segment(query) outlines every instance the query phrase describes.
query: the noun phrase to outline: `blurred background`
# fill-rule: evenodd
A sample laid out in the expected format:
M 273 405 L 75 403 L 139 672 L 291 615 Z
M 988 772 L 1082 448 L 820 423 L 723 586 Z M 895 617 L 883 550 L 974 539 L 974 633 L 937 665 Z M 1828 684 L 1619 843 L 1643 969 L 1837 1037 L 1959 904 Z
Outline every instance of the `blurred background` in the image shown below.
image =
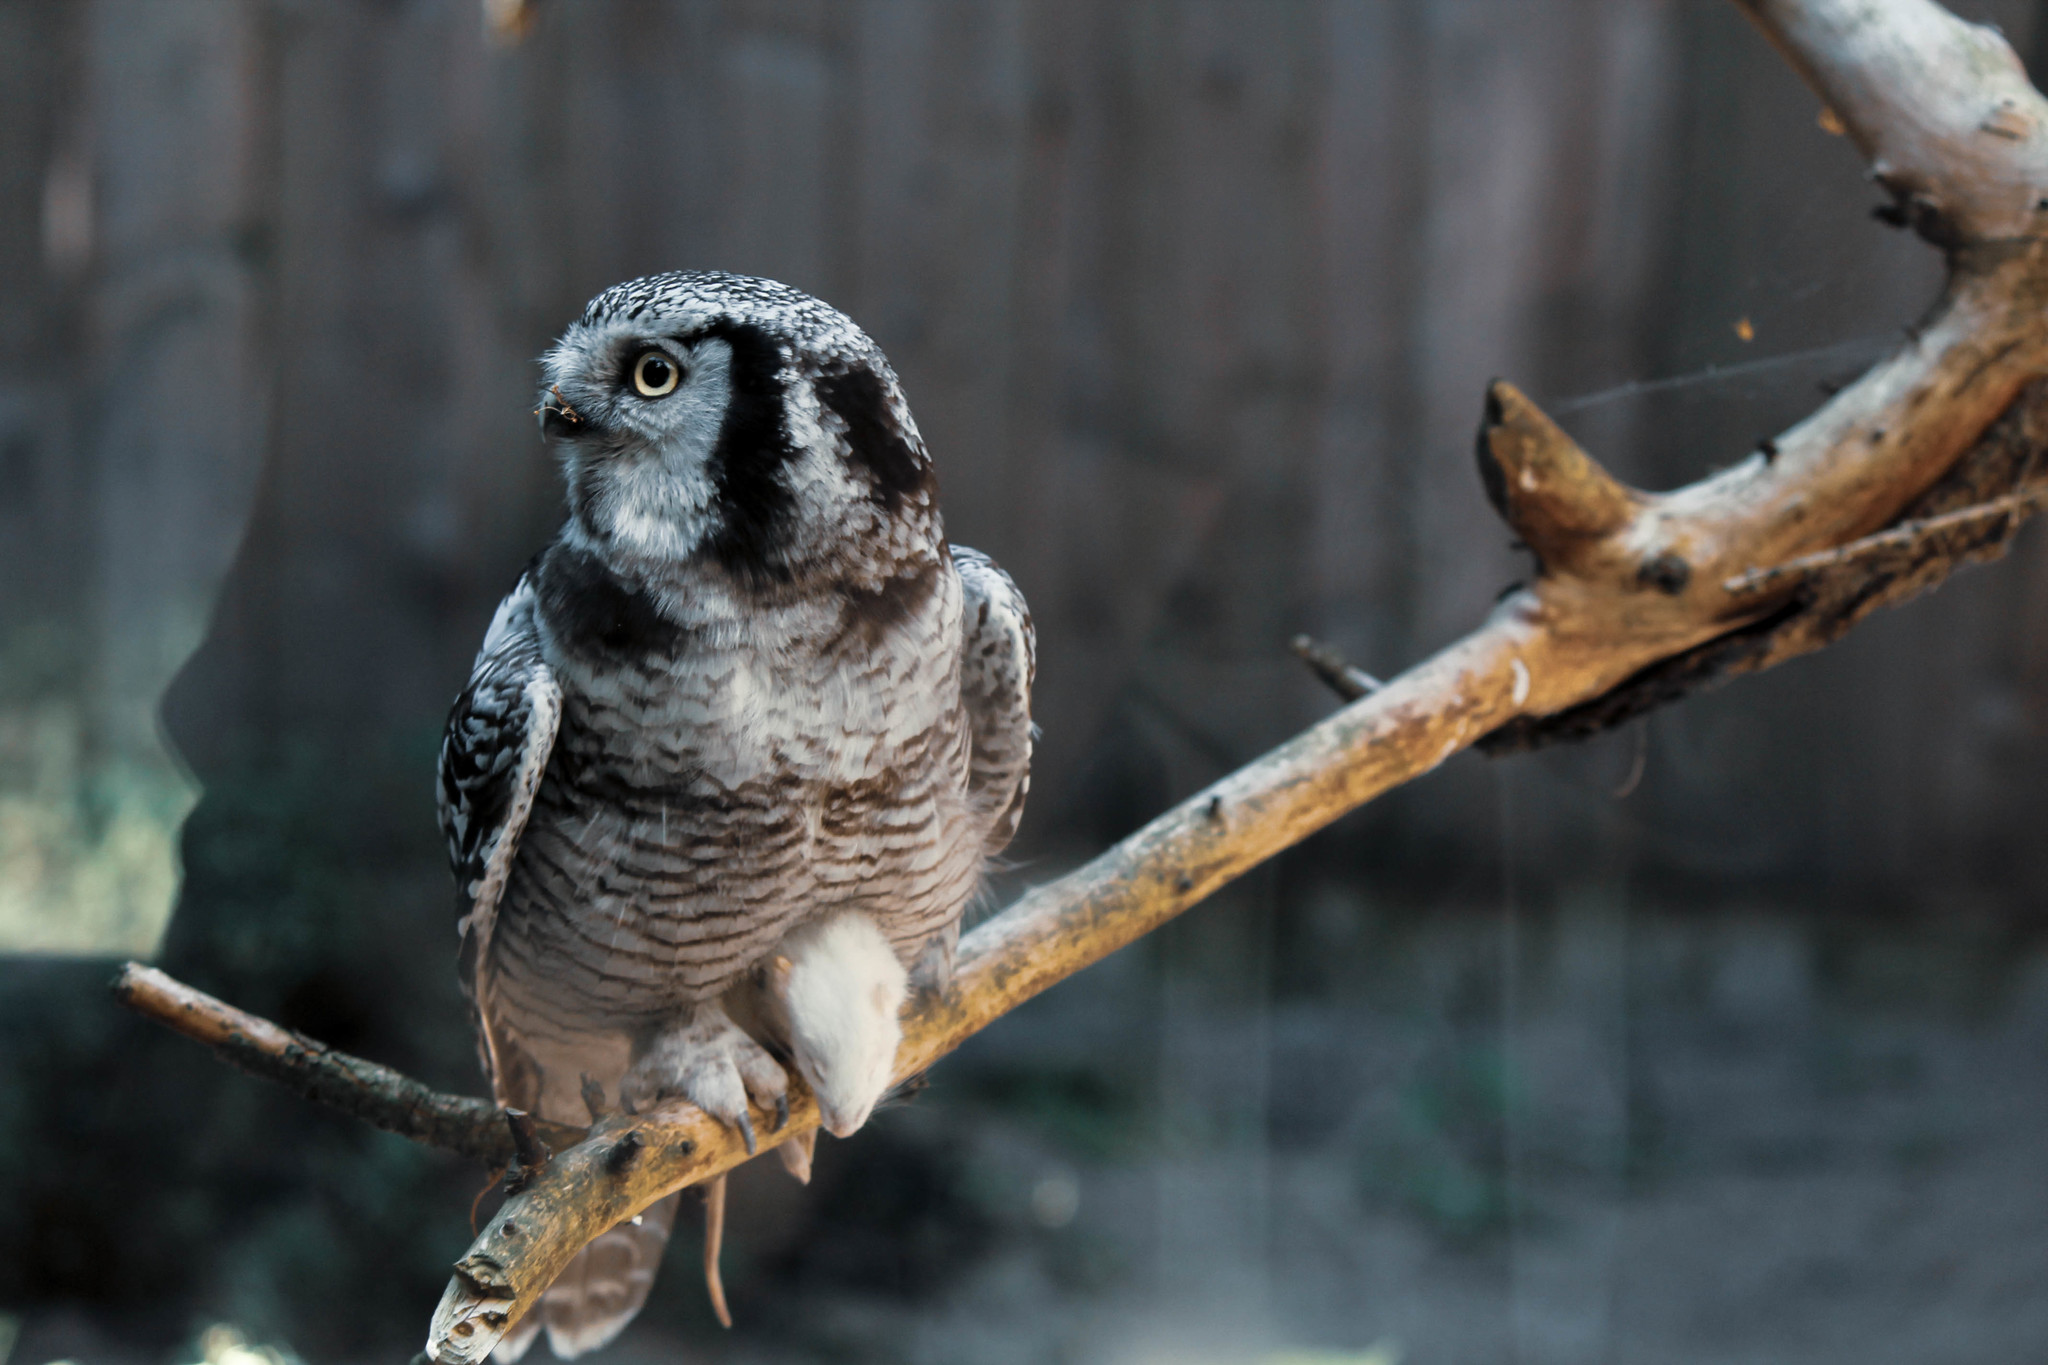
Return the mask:
M 1702 0 L 1391 0 L 1105 4 L 1079 0 L 539 0 L 522 41 L 494 40 L 476 0 L 0 0 L 0 1362 L 402 1361 L 464 1246 L 482 1172 L 306 1105 L 116 1011 L 102 988 L 118 958 L 141 954 L 243 1006 L 451 1089 L 478 1091 L 431 790 L 437 732 L 496 601 L 559 520 L 559 485 L 531 418 L 537 353 L 600 287 L 659 269 L 715 267 L 782 278 L 848 310 L 893 358 L 941 471 L 949 531 L 1009 567 L 1037 612 L 1043 740 L 1024 830 L 992 901 L 1059 872 L 1334 708 L 1285 647 L 1308 630 L 1386 676 L 1468 630 L 1527 565 L 1481 497 L 1470 450 L 1486 380 L 1512 378 L 1626 480 L 1666 488 L 1738 459 L 1888 347 L 1937 295 L 1938 257 L 1876 222 L 1856 154 L 1733 5 Z M 649 1309 L 605 1360 L 762 1362 L 1823 1362 L 2000 1364 L 2048 1356 L 2048 837 L 2048 547 L 2034 534 L 2012 555 L 1806 659 L 1574 749 L 1494 761 L 1468 755 L 1368 808 L 988 1031 L 852 1142 L 826 1142 L 810 1189 L 751 1166 L 736 1177 L 726 1263 L 738 1328 L 712 1324 L 684 1228 Z M 1963 0 L 2038 68 L 2048 28 L 2030 0 Z

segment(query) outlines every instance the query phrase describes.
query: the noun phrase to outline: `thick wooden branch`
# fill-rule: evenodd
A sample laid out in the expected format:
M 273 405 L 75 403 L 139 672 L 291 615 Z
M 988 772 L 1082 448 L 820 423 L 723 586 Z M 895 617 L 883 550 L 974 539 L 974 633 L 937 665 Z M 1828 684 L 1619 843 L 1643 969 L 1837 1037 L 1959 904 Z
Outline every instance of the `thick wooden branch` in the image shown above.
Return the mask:
M 2040 504 L 2048 426 L 2041 312 L 2048 295 L 2040 235 L 2048 225 L 2048 109 L 2001 37 L 1924 0 L 1736 0 L 1835 113 L 1894 200 L 1885 215 L 1944 247 L 1954 273 L 1935 313 L 1898 351 L 1808 419 L 1723 475 L 1657 501 L 1719 539 L 1716 511 L 1774 516 L 1795 539 L 1773 540 L 1736 525 L 1751 549 L 1712 560 L 1735 571 L 1713 580 L 1750 613 L 1729 630 L 1649 662 L 1608 690 L 1557 709 L 1532 709 L 1481 742 L 1494 754 L 1580 739 L 1692 692 L 1821 648 L 1871 612 L 1922 592 L 1964 562 L 1997 558 Z M 1830 562 L 1832 552 L 1897 523 L 1936 519 L 2007 496 L 2017 499 L 2011 516 L 1972 517 Z M 1888 502 L 1887 491 L 1902 499 L 1889 514 L 1857 527 L 1840 514 L 1867 516 Z M 1810 542 L 1805 537 L 1829 514 L 1839 519 Z M 1855 485 L 1874 483 L 1880 496 L 1862 497 Z M 1784 515 L 1803 502 L 1809 521 Z
M 2048 499 L 2048 380 L 2037 380 L 1937 484 L 1908 508 L 1905 518 L 1888 529 L 1834 548 L 1747 570 L 1723 584 L 1733 597 L 1775 591 L 1781 603 L 1750 624 L 1647 666 L 1604 694 L 1549 715 L 1522 715 L 1480 741 L 1482 751 L 1501 754 L 1579 740 L 1629 721 L 1656 707 L 1826 646 L 1872 612 L 1905 601 L 1939 582 L 1962 564 L 2002 557 L 2021 525 Z
M 2048 192 L 2048 121 L 2018 57 L 1994 28 L 1965 22 L 1930 0 L 1889 0 L 1865 5 L 1845 0 L 1736 0 L 1832 111 L 1894 201 L 1885 216 L 1946 247 L 2028 238 L 2041 230 Z
M 505 1167 L 514 1159 L 516 1135 L 504 1112 L 488 1101 L 440 1093 L 389 1068 L 349 1055 L 227 1004 L 150 967 L 129 962 L 109 985 L 117 1000 L 137 1012 L 212 1048 L 223 1059 L 256 1075 L 279 1082 L 308 1099 L 339 1109 L 384 1130 L 474 1159 L 494 1169 Z M 539 1140 L 556 1147 L 568 1147 L 584 1138 L 584 1130 L 528 1119 L 524 1125 Z

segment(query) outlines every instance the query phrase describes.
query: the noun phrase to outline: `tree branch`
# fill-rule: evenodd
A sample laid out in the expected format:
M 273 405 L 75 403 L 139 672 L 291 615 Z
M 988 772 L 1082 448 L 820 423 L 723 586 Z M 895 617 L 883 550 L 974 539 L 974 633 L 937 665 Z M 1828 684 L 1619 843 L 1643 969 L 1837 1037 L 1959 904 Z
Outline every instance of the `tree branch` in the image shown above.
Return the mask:
M 1172 810 L 1076 872 L 1033 891 L 962 939 L 953 983 L 908 1018 L 896 1075 L 913 1077 L 1008 1010 L 1156 928 L 1251 867 L 1475 742 L 1497 751 L 1582 736 L 1703 685 L 1819 648 L 1874 608 L 1922 590 L 1968 559 L 1996 556 L 2037 500 L 2047 422 L 2048 268 L 2039 232 L 2048 195 L 2048 110 L 2000 38 L 1923 0 L 1737 0 L 1833 110 L 1893 197 L 1891 214 L 1946 250 L 1952 277 L 1934 316 L 1853 385 L 1742 463 L 1668 495 L 1624 488 L 1510 384 L 1491 386 L 1477 451 L 1487 495 L 1539 562 L 1537 579 L 1503 599 L 1475 632 Z M 686 1104 L 636 1116 L 610 1114 L 526 1176 L 460 1262 L 433 1319 L 427 1353 L 439 1362 L 480 1362 L 583 1244 L 672 1191 L 726 1171 L 746 1157 L 736 1136 Z M 815 1102 L 795 1092 L 781 1141 L 817 1126 Z M 255 1046 L 261 1057 L 319 1046 L 277 1030 L 287 1042 Z M 439 1098 L 476 1123 L 481 1102 Z M 251 1069 L 299 1078 L 272 1059 Z M 339 1086 L 361 1113 L 363 1087 Z M 770 1132 L 774 1116 L 756 1111 L 756 1131 Z
M 227 1004 L 154 969 L 130 961 L 109 985 L 116 999 L 133 1010 L 210 1047 L 225 1060 L 253 1074 L 279 1082 L 304 1097 L 338 1109 L 386 1131 L 471 1158 L 495 1170 L 513 1161 L 518 1136 L 506 1113 L 488 1101 L 439 1093 L 392 1069 L 349 1055 Z M 584 1138 L 583 1129 L 526 1119 L 529 1133 L 552 1146 L 567 1147 Z
M 1957 247 L 2031 237 L 2041 229 L 2042 195 L 2048 188 L 2048 121 L 2017 55 L 1994 28 L 1965 22 L 1929 0 L 1891 0 L 1869 5 L 1843 0 L 1735 0 L 1821 98 L 1867 161 L 1872 176 L 1894 196 L 1887 220 L 1912 227 L 1937 245 Z
M 1892 528 L 1841 545 L 1735 575 L 1723 585 L 1731 595 L 1783 600 L 1759 620 L 1647 666 L 1611 691 L 1552 714 L 1520 716 L 1480 741 L 1481 750 L 1495 755 L 1584 739 L 1689 694 L 1813 651 L 1837 640 L 1855 623 L 1882 607 L 1900 604 L 1935 584 L 1965 563 L 1999 558 L 2048 493 L 2048 381 L 2036 381 L 1928 492 L 1916 499 Z M 1777 594 L 1756 593 L 1762 586 L 1776 586 Z
M 1837 548 L 1806 555 L 1773 568 L 1751 570 L 1727 581 L 1724 586 L 1732 595 L 1763 590 L 1789 579 L 1804 579 L 1826 571 L 1904 551 L 1909 552 L 1935 542 L 1953 532 L 1973 530 L 1987 522 L 1999 522 L 1989 534 L 2001 537 L 2008 522 L 2014 529 L 2035 511 L 2048 489 L 2037 485 L 1962 509 L 1920 519 L 1908 519 L 1887 530 L 1870 535 Z
M 1291 639 L 1290 648 L 1322 682 L 1346 702 L 1354 701 L 1384 686 L 1381 680 L 1348 663 L 1337 649 L 1301 633 Z

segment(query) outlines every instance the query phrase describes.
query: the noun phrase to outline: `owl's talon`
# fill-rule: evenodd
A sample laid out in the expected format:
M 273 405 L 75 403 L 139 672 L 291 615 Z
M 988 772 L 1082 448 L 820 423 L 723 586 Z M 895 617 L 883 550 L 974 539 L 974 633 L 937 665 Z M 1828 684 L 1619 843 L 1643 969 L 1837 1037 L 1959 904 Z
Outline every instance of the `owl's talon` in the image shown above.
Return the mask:
M 685 1098 L 740 1135 L 750 1156 L 758 1151 L 758 1137 L 749 1114 L 749 1101 L 786 1116 L 788 1084 L 785 1072 L 763 1048 L 734 1024 L 717 1004 L 701 1005 L 690 1018 L 670 1025 L 643 1042 L 619 1089 L 623 1106 L 647 1108 L 662 1098 Z
M 614 1111 L 606 1099 L 603 1086 L 595 1077 L 586 1072 L 581 1075 L 581 1097 L 589 1116 L 590 1122 L 594 1125 Z
M 788 1097 L 785 1093 L 775 1097 L 776 1124 L 773 1131 L 779 1132 L 788 1125 L 790 1111 Z

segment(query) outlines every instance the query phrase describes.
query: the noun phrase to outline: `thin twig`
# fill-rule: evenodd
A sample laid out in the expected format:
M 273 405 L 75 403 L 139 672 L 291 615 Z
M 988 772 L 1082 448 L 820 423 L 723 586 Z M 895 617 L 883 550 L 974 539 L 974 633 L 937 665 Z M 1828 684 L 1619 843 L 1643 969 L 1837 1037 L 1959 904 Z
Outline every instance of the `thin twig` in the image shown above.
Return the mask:
M 2016 512 L 2028 511 L 2048 497 L 2048 485 L 2041 485 L 1937 516 L 1908 521 L 1841 546 L 1797 557 L 1774 567 L 1749 570 L 1726 580 L 1723 586 L 1729 593 L 1738 595 L 1759 592 L 1785 580 L 1847 565 L 1889 550 L 1909 548 L 1949 530 Z
M 515 1156 L 515 1141 L 505 1113 L 489 1101 L 438 1092 L 388 1067 L 347 1054 L 230 1005 L 150 967 L 130 961 L 110 984 L 114 996 L 127 1007 L 211 1048 L 224 1059 L 253 1074 L 278 1082 L 307 1098 L 339 1109 L 384 1130 L 473 1159 L 494 1170 L 508 1165 Z M 568 1148 L 584 1137 L 582 1129 L 531 1120 L 534 1139 Z
M 1321 680 L 1345 702 L 1352 702 L 1379 690 L 1384 684 L 1381 680 L 1349 664 L 1334 647 L 1318 641 L 1305 633 L 1291 639 L 1290 648 Z

